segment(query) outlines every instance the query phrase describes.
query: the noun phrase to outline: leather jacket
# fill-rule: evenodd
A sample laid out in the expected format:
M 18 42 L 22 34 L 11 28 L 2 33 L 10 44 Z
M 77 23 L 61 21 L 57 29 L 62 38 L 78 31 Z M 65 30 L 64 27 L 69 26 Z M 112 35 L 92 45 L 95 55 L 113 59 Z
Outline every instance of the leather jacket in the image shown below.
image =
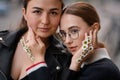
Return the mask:
M 9 80 L 9 79 L 11 76 L 10 72 L 11 73 L 12 62 L 16 48 L 19 41 L 21 37 L 27 30 L 25 29 L 21 29 L 14 32 L 6 31 L 1 31 L 0 34 L 0 80 Z M 67 53 L 66 55 L 63 50 L 65 50 L 58 44 L 59 42 L 52 36 L 50 37 L 51 43 L 51 44 L 48 48 L 46 52 L 46 54 L 45 59 L 47 64 L 52 76 L 52 80 L 61 80 L 59 76 L 60 76 L 61 73 L 64 69 L 63 68 L 63 66 L 66 66 L 66 64 L 69 64 L 64 62 L 67 61 L 70 57 L 69 58 Z

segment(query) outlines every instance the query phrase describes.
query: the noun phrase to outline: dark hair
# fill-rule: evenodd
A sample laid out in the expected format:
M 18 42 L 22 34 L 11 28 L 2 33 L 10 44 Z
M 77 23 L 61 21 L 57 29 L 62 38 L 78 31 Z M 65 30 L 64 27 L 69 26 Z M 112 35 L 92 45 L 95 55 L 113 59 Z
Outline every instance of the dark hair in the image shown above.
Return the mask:
M 96 10 L 93 6 L 88 3 L 84 2 L 77 2 L 71 5 L 66 7 L 63 12 L 65 14 L 70 14 L 81 17 L 89 26 L 93 25 L 96 21 L 97 22 L 100 24 L 100 20 Z
M 27 23 L 25 19 L 24 18 L 23 16 L 21 20 L 20 27 L 18 28 L 27 28 Z M 23 0 L 23 6 L 26 10 L 29 2 L 30 1 L 32 0 L 30 0 Z M 60 0 L 62 6 L 60 7 L 63 8 L 64 6 L 63 0 Z

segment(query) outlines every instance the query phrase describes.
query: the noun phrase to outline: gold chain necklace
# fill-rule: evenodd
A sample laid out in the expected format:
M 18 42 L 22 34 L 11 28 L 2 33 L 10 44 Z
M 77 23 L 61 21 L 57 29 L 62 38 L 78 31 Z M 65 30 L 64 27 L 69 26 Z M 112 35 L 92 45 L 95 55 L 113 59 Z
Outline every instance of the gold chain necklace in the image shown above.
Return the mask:
M 29 57 L 31 60 L 32 61 L 36 60 L 35 59 L 32 53 L 31 54 L 31 50 L 27 47 L 29 46 L 27 46 L 23 43 L 25 42 L 24 37 L 20 39 L 20 43 L 21 43 L 23 49 Z

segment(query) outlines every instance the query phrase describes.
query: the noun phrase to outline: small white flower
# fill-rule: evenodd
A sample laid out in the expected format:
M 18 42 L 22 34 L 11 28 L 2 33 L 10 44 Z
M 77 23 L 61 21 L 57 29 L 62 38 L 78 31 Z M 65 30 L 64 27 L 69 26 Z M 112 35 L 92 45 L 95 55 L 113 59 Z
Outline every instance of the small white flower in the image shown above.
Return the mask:
M 90 46 L 89 49 L 89 51 L 92 51 L 94 49 L 93 46 Z
M 87 36 L 85 40 L 89 43 L 88 44 L 92 42 L 92 38 L 89 36 Z
M 80 63 L 84 57 L 83 55 L 80 55 L 78 59 L 77 58 L 77 63 Z
M 88 45 L 87 44 L 83 44 L 82 47 L 82 49 L 83 51 L 87 49 L 88 47 Z
M 87 40 L 83 40 L 82 43 L 82 45 L 88 45 L 88 41 Z

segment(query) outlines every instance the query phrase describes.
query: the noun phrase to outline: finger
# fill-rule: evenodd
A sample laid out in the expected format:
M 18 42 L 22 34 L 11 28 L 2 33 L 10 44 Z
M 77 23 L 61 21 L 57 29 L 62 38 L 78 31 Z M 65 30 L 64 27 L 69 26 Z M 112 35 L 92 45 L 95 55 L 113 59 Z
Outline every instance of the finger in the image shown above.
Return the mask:
M 36 40 L 39 45 L 43 45 L 44 44 L 40 37 L 38 36 L 36 36 Z
M 40 49 L 40 53 L 43 54 L 44 54 L 46 50 L 46 46 L 44 42 L 42 41 L 40 37 L 36 37 L 36 40 L 38 44 Z M 48 45 L 48 44 L 47 43 L 47 45 Z
M 96 28 L 93 32 L 93 44 L 94 48 L 97 48 L 98 39 L 97 41 L 98 38 L 97 37 L 98 30 Z
M 28 29 L 27 40 L 30 41 L 31 44 L 36 43 L 35 36 L 35 35 L 31 27 L 28 27 Z
M 93 30 L 90 30 L 88 39 L 90 40 L 89 43 L 93 45 Z
M 87 39 L 88 34 L 86 32 L 85 35 L 85 39 Z
M 93 30 L 90 30 L 89 35 L 92 40 L 93 38 Z

